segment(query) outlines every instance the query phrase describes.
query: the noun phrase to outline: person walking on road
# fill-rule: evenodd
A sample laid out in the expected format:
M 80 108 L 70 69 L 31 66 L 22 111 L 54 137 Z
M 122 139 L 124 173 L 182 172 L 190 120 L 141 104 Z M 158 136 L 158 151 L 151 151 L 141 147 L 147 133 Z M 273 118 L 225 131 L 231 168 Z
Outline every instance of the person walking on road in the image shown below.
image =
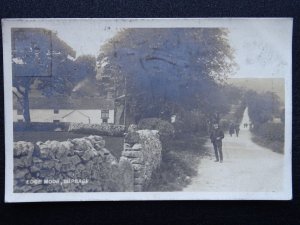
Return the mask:
M 224 133 L 219 127 L 218 123 L 214 123 L 213 128 L 210 135 L 210 138 L 214 148 L 215 154 L 216 159 L 215 162 L 219 162 L 219 160 L 222 164 L 223 160 L 222 145 L 222 140 L 224 137 Z
M 236 137 L 240 136 L 239 135 L 240 128 L 240 124 L 238 123 L 235 124 L 235 129 Z
M 232 123 L 230 123 L 229 129 L 229 133 L 232 138 L 233 133 L 234 135 L 235 129 L 234 124 Z
M 253 128 L 253 123 L 250 123 L 249 126 L 249 130 L 252 130 Z

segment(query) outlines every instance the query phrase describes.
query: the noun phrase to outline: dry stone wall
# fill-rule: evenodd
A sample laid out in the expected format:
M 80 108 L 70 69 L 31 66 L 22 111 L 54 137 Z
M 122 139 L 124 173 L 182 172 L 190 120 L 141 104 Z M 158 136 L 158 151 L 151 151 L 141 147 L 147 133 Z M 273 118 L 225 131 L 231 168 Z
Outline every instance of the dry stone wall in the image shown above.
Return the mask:
M 116 159 L 105 147 L 105 141 L 99 136 L 90 136 L 88 137 L 74 139 L 62 142 L 54 141 L 39 142 L 35 144 L 21 141 L 14 143 L 14 192 L 88 192 L 133 191 L 133 169 L 130 163 L 125 161 L 119 163 Z
M 124 149 L 122 153 L 121 160 L 128 160 L 132 164 L 134 171 L 134 191 L 143 191 L 145 187 L 149 184 L 153 172 L 160 166 L 161 160 L 161 154 L 162 150 L 161 143 L 159 139 L 158 131 L 154 130 L 140 130 L 138 131 L 133 131 L 128 133 L 125 137 Z
M 157 169 L 161 162 L 161 153 L 162 149 L 158 132 L 150 130 L 132 130 L 124 137 L 124 148 L 119 162 L 105 147 L 105 140 L 100 136 L 96 136 L 92 135 L 87 137 L 74 139 L 61 142 L 53 141 L 39 142 L 35 143 L 20 141 L 14 143 L 14 192 L 82 192 L 143 191 L 145 187 L 149 184 L 153 171 Z

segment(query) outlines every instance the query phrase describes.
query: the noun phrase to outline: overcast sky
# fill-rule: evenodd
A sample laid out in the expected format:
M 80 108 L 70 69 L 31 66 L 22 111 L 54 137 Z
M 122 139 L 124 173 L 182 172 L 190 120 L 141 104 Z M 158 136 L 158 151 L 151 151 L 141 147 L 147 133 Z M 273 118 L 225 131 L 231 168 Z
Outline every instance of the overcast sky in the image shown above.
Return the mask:
M 197 26 L 204 27 L 225 27 L 229 29 L 229 43 L 235 51 L 234 55 L 238 67 L 234 73 L 229 76 L 240 77 L 283 77 L 290 72 L 291 62 L 291 27 L 288 20 L 280 20 L 276 19 L 266 20 L 262 19 L 250 20 L 242 19 L 236 20 L 230 19 L 226 20 L 214 19 L 182 21 L 167 21 L 163 22 L 156 20 L 150 22 L 146 22 L 142 20 L 133 22 L 129 20 L 122 22 L 114 20 L 101 20 L 91 21 L 87 19 L 85 20 L 70 20 L 60 21 L 52 20 L 40 23 L 40 21 L 36 26 L 40 24 L 44 27 L 56 31 L 59 37 L 61 38 L 75 50 L 78 56 L 84 54 L 97 55 L 101 46 L 121 29 L 125 27 L 183 27 L 188 26 L 193 27 Z

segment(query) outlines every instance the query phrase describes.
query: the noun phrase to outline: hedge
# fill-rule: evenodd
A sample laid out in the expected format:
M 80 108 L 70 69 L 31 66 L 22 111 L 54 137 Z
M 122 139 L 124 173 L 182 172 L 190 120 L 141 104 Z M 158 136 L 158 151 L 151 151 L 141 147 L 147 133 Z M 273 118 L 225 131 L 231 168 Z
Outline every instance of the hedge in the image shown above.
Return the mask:
M 70 123 L 56 122 L 58 123 L 48 122 L 32 122 L 28 123 L 22 122 L 15 122 L 14 121 L 13 126 L 14 131 L 55 131 L 59 130 L 64 131 L 68 131 Z

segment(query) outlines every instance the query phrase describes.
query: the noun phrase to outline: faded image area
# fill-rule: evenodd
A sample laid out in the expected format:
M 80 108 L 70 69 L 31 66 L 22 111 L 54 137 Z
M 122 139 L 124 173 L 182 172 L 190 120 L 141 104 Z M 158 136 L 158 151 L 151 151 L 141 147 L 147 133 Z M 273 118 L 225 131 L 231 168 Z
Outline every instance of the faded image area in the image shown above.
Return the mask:
M 277 36 L 269 44 L 267 38 L 278 32 L 275 24 L 271 23 L 269 31 L 257 26 L 261 32 L 260 36 L 251 31 L 235 27 L 149 28 L 138 28 L 122 26 L 101 26 L 94 22 L 85 28 L 82 24 L 76 29 L 76 22 L 58 23 L 35 28 L 11 28 L 11 52 L 13 95 L 13 193 L 106 192 L 209 192 L 252 193 L 284 193 L 285 172 L 285 156 L 290 150 L 285 149 L 285 112 L 286 104 L 285 85 L 289 62 L 285 57 L 285 49 L 273 47 L 285 37 Z

